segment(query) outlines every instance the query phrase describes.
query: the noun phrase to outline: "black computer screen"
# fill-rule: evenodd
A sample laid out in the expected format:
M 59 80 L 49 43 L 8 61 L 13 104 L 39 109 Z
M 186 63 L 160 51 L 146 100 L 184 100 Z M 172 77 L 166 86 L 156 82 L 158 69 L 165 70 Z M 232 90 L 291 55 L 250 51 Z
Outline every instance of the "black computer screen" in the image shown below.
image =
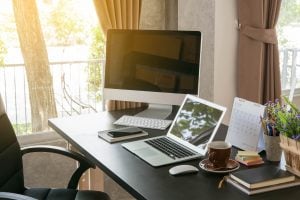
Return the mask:
M 113 29 L 108 31 L 106 53 L 105 80 L 104 87 L 107 88 L 133 90 L 189 94 L 198 94 L 199 67 L 201 46 L 201 33 L 197 31 L 180 31 L 150 30 L 119 30 Z

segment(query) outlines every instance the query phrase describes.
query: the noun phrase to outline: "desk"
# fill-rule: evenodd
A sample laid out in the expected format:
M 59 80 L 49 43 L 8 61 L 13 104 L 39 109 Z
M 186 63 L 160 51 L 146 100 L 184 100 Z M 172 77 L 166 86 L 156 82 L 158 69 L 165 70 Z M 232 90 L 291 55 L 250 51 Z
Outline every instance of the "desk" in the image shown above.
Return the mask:
M 192 174 L 179 177 L 174 177 L 168 174 L 169 168 L 175 165 L 170 165 L 157 168 L 152 167 L 123 148 L 120 143 L 110 144 L 103 140 L 98 138 L 97 131 L 115 128 L 115 126 L 111 123 L 121 116 L 123 112 L 104 112 L 96 114 L 83 115 L 66 118 L 49 119 L 49 125 L 58 133 L 75 147 L 89 159 L 93 162 L 109 176 L 137 199 L 160 200 L 177 200 L 181 199 L 192 200 L 196 199 L 209 200 L 236 200 L 250 199 L 257 200 L 259 199 L 264 200 L 268 199 L 272 200 L 288 198 L 289 199 L 299 199 L 300 193 L 300 187 L 290 188 L 252 196 L 248 196 L 227 183 L 222 189 L 217 189 L 217 185 L 224 175 L 207 173 L 201 170 L 198 174 Z M 221 125 L 217 134 L 216 139 L 220 139 L 224 138 L 228 127 Z M 150 138 L 167 133 L 165 131 L 147 130 Z M 186 163 L 198 166 L 200 159 L 187 162 Z

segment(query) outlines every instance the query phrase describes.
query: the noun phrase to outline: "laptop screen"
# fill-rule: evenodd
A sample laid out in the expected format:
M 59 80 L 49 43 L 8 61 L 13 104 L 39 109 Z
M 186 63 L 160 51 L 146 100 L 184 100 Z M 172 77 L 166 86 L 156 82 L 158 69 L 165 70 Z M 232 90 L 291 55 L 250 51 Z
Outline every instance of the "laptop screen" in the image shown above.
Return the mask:
M 225 112 L 226 108 L 196 97 L 189 95 L 187 95 L 177 114 L 169 131 L 168 136 L 172 136 L 178 141 L 185 144 L 189 143 L 188 147 L 192 146 L 196 148 L 202 147 L 202 149 L 205 149 L 206 143 L 212 140 L 220 124 Z

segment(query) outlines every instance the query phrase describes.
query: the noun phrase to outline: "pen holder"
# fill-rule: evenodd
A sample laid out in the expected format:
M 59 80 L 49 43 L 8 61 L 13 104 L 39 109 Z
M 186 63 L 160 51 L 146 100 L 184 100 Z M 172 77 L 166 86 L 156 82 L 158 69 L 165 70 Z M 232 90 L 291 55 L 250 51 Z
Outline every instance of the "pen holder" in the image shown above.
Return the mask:
M 271 136 L 264 134 L 263 133 L 265 145 L 266 156 L 267 160 L 271 161 L 275 161 L 277 162 L 281 160 L 282 150 L 280 146 L 280 137 L 278 136 Z

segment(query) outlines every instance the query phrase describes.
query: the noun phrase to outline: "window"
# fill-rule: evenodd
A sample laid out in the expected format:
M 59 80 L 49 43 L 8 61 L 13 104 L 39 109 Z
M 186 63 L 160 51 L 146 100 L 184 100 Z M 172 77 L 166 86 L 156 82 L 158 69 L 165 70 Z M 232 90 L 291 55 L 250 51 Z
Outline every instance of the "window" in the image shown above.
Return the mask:
M 300 36 L 300 0 L 282 0 L 282 3 L 279 18 L 277 29 L 279 41 L 280 58 L 281 80 L 283 93 L 288 95 L 291 89 L 295 88 L 295 92 L 294 95 L 300 95 L 300 39 L 299 34 Z
M 28 76 L 30 70 L 25 66 L 24 62 L 26 55 L 21 50 L 17 30 L 20 31 L 20 27 L 17 28 L 18 24 L 14 14 L 13 1 L 0 0 L 0 25 L 1 29 L 0 36 L 0 92 L 5 103 L 7 112 L 9 117 L 12 122 L 17 134 L 27 134 L 33 132 L 41 132 L 47 130 L 47 118 L 42 118 L 47 115 L 49 107 L 53 107 L 53 116 L 67 116 L 77 114 L 95 112 L 102 109 L 101 96 L 101 73 L 104 62 L 104 38 L 100 28 L 94 5 L 92 0 L 35 0 L 37 4 L 38 13 L 35 17 L 39 19 L 42 32 L 42 37 L 46 46 L 47 54 L 45 63 L 49 63 L 46 67 L 50 71 L 49 75 L 37 67 L 33 71 L 41 77 L 34 76 L 38 80 L 33 80 L 31 75 Z M 50 92 L 41 94 L 41 90 L 34 95 L 32 95 L 36 88 L 43 87 L 43 80 L 47 78 L 50 80 L 49 88 L 44 88 Z M 51 103 L 42 104 L 52 95 L 55 103 Z M 32 34 L 33 30 L 27 29 L 26 34 Z M 26 48 L 25 52 L 37 49 L 32 49 Z M 34 62 L 39 62 L 37 58 L 33 57 Z M 36 96 L 43 100 L 35 101 Z M 32 6 L 29 2 L 26 6 Z

